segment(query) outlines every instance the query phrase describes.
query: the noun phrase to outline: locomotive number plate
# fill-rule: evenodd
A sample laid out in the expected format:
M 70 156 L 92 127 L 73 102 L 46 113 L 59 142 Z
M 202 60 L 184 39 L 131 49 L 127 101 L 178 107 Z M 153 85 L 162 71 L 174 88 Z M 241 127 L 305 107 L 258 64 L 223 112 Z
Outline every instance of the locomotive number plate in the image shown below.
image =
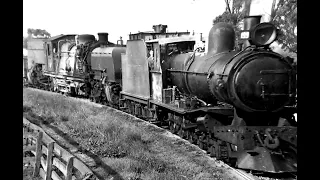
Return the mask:
M 242 38 L 240 39 L 245 39 L 249 38 L 249 32 L 247 31 L 245 32 L 241 32 L 240 37 Z

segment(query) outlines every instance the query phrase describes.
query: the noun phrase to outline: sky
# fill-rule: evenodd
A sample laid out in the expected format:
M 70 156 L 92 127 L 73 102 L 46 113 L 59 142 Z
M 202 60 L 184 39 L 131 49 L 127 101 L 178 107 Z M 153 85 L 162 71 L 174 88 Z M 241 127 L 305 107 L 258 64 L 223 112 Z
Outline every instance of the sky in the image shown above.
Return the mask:
M 63 34 L 93 34 L 97 37 L 97 33 L 101 32 L 105 32 L 109 33 L 109 41 L 116 43 L 121 35 L 125 43 L 130 33 L 136 33 L 139 31 L 152 31 L 152 25 L 163 24 L 168 25 L 167 30 L 171 32 L 178 31 L 186 31 L 198 33 L 203 33 L 203 36 L 207 36 L 212 26 L 213 19 L 224 12 L 226 7 L 225 0 L 89 0 L 23 0 L 23 36 L 27 37 L 27 28 L 46 29 L 52 36 Z M 263 15 L 262 22 L 268 21 L 268 16 L 271 12 L 271 8 L 272 0 L 252 0 L 250 11 L 250 15 Z
M 168 31 L 186 31 L 207 34 L 212 26 L 213 19 L 225 11 L 225 0 L 89 0 L 23 0 L 23 35 L 27 37 L 27 28 L 44 29 L 48 31 L 53 36 L 61 34 L 94 34 L 97 38 L 97 33 L 101 32 L 105 32 L 109 33 L 109 41 L 116 42 L 121 35 L 126 42 L 130 33 L 136 33 L 139 31 L 151 31 L 153 25 L 160 24 L 168 25 Z

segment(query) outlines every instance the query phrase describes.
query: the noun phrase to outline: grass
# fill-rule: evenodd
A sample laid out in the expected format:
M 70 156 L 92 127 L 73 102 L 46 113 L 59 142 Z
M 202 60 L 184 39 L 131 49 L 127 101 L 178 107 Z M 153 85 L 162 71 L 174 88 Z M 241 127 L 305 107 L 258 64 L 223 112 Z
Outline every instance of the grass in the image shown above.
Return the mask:
M 23 89 L 23 112 L 25 117 L 37 120 L 32 122 L 42 125 L 50 124 L 58 128 L 69 136 L 78 143 L 81 150 L 92 153 L 100 157 L 104 163 L 108 165 L 113 170 L 118 173 L 122 179 L 190 179 L 221 179 L 222 175 L 224 171 L 218 168 L 214 169 L 200 156 L 196 154 L 191 155 L 186 151 L 196 151 L 193 149 L 185 150 L 180 143 L 175 145 L 172 141 L 160 135 L 165 131 L 144 125 L 140 122 L 134 121 L 132 117 L 120 114 L 116 111 L 81 99 L 67 98 L 63 95 L 26 88 Z

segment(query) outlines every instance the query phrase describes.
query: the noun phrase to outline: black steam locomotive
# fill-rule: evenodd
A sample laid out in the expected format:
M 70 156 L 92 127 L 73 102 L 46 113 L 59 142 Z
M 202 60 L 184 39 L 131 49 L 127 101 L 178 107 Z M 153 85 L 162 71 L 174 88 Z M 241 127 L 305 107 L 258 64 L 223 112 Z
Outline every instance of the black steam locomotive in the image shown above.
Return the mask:
M 235 165 L 240 168 L 268 172 L 296 172 L 297 167 L 296 130 L 296 122 L 293 115 L 296 111 L 296 73 L 289 61 L 279 54 L 272 51 L 268 46 L 277 38 L 277 29 L 270 23 L 260 23 L 260 16 L 252 16 L 244 18 L 244 29 L 241 33 L 241 38 L 245 41 L 242 50 L 235 50 L 235 33 L 233 28 L 225 23 L 217 23 L 210 29 L 206 53 L 194 48 L 195 38 L 191 36 L 184 36 L 144 40 L 140 39 L 127 40 L 125 53 L 118 52 L 115 56 L 107 55 L 113 52 L 107 50 L 92 51 L 97 47 L 101 47 L 101 43 L 96 46 L 76 45 L 73 65 L 87 69 L 81 72 L 83 76 L 77 76 L 65 74 L 62 83 L 57 81 L 58 74 L 51 74 L 48 87 L 66 86 L 66 91 L 77 93 L 81 90 L 95 100 L 109 104 L 131 114 L 162 126 L 168 126 L 171 132 L 175 133 L 206 150 L 210 155 Z M 98 66 L 94 72 L 95 60 L 104 66 Z M 70 59 L 71 48 L 66 48 Z M 106 46 L 115 46 L 106 42 Z M 116 98 L 112 99 L 110 91 Z M 119 66 L 112 66 L 119 62 Z M 71 72 L 77 72 L 76 68 Z

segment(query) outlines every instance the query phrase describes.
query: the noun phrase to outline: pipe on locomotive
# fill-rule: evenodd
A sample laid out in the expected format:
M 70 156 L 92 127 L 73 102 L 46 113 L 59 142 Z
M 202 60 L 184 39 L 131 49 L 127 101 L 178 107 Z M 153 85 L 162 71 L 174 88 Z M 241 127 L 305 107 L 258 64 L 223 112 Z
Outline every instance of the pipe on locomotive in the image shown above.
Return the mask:
M 243 30 L 248 30 L 248 31 L 252 29 L 255 26 L 260 23 L 261 19 L 262 16 L 260 15 L 256 15 L 258 16 L 245 16 L 244 19 Z M 245 40 L 243 44 L 243 49 L 251 45 L 250 41 L 249 40 Z

